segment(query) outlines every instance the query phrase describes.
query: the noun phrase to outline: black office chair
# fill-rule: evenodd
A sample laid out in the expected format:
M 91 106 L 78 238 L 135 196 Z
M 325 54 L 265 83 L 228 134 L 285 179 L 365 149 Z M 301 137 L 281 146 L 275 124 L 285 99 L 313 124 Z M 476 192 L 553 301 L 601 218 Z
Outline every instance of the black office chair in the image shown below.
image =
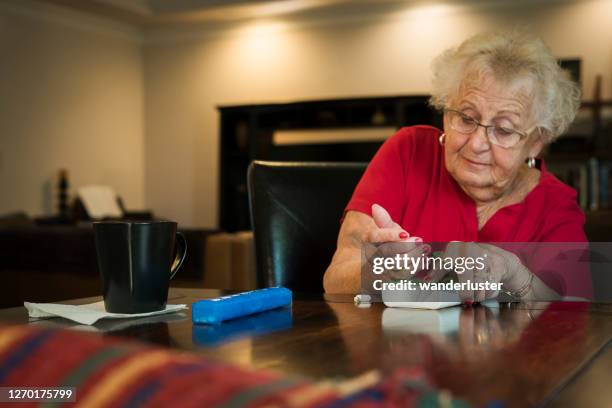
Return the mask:
M 323 289 L 322 281 L 324 273 L 335 251 L 340 223 L 343 211 L 366 167 L 366 163 L 275 162 L 255 161 L 250 166 L 248 172 L 248 186 L 252 224 L 254 232 L 258 287 L 285 286 L 295 291 L 322 293 Z

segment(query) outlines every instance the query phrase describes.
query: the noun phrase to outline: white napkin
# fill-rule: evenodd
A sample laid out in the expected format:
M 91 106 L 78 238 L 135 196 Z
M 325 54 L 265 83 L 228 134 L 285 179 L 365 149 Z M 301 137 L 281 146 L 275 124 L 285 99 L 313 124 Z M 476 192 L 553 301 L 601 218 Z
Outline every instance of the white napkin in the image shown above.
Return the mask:
M 166 309 L 147 313 L 129 314 L 109 313 L 104 310 L 104 301 L 81 305 L 71 305 L 51 303 L 36 303 L 24 302 L 30 318 L 62 317 L 82 324 L 92 325 L 99 320 L 105 318 L 117 319 L 126 318 L 131 318 L 160 315 L 161 314 L 172 313 L 180 310 L 187 309 L 187 305 L 183 304 L 173 305 L 166 305 Z

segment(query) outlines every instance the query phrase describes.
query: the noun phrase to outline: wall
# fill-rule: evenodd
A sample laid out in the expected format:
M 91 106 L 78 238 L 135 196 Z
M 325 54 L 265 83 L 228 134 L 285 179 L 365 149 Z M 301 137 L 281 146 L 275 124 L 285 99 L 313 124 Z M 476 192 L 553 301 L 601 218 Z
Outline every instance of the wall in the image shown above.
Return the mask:
M 81 185 L 106 184 L 113 186 L 130 208 L 144 208 L 144 99 L 142 65 L 142 33 L 136 29 L 86 15 L 26 0 L 0 3 L 0 214 L 21 209 L 32 215 L 49 214 L 55 212 L 53 192 L 59 168 L 68 168 L 72 193 Z
M 219 118 L 216 109 L 217 105 L 359 96 L 425 93 L 429 91 L 429 66 L 432 58 L 444 49 L 477 32 L 520 23 L 529 24 L 541 34 L 558 57 L 582 57 L 585 99 L 592 98 L 595 73 L 604 75 L 604 97 L 612 98 L 612 25 L 608 23 L 612 10 L 612 2 L 601 0 L 569 2 L 516 1 L 512 2 L 474 2 L 464 6 L 420 6 L 414 3 L 408 9 L 349 16 L 322 16 L 249 23 L 223 28 L 207 29 L 155 30 L 148 32 L 145 50 L 146 128 L 146 202 L 160 213 L 188 225 L 211 227 L 217 226 L 218 202 L 218 150 Z

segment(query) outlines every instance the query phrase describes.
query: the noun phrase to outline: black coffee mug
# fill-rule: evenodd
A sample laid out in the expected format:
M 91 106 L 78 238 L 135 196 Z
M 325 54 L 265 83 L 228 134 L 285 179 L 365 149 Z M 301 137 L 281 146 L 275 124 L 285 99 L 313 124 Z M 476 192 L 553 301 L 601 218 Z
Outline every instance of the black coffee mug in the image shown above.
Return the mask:
M 145 313 L 164 309 L 167 301 L 169 282 L 183 265 L 187 251 L 187 244 L 184 236 L 177 229 L 177 223 L 169 221 L 134 222 L 111 221 L 107 222 L 97 222 L 93 224 L 99 271 L 102 279 L 104 303 L 107 312 L 116 313 Z M 176 243 L 178 247 L 174 256 Z

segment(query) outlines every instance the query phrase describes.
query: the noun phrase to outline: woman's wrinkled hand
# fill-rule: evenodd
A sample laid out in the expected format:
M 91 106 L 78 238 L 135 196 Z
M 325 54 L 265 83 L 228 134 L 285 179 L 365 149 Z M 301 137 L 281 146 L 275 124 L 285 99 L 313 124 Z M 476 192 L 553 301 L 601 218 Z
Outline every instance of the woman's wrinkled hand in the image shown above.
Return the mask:
M 429 245 L 422 245 L 423 240 L 419 237 L 412 236 L 397 223 L 393 221 L 390 215 L 382 206 L 375 204 L 372 207 L 372 215 L 377 228 L 368 232 L 365 242 L 366 242 L 365 252 L 368 262 L 371 268 L 373 258 L 377 257 L 384 258 L 395 258 L 398 254 L 401 258 L 405 255 L 409 257 L 417 257 L 430 251 Z M 384 281 L 408 278 L 418 271 L 413 271 L 398 269 L 388 270 L 382 277 Z
M 470 282 L 480 284 L 501 284 L 501 290 L 515 290 L 518 282 L 527 280 L 530 273 L 521 263 L 516 255 L 491 244 L 455 241 L 448 243 L 443 255 L 444 259 L 453 258 L 457 280 L 461 283 Z M 483 288 L 479 290 L 462 290 L 458 291 L 461 300 L 466 303 L 479 302 L 495 298 L 499 295 L 500 290 L 496 290 Z M 439 282 L 449 271 L 444 269 L 435 269 L 427 275 L 432 282 Z
M 377 228 L 372 230 L 368 231 L 366 241 L 370 243 L 398 242 L 402 241 L 409 242 L 422 242 L 421 237 L 411 237 L 409 233 L 402 228 L 399 224 L 393 221 L 386 209 L 377 204 L 372 204 L 372 216 Z

